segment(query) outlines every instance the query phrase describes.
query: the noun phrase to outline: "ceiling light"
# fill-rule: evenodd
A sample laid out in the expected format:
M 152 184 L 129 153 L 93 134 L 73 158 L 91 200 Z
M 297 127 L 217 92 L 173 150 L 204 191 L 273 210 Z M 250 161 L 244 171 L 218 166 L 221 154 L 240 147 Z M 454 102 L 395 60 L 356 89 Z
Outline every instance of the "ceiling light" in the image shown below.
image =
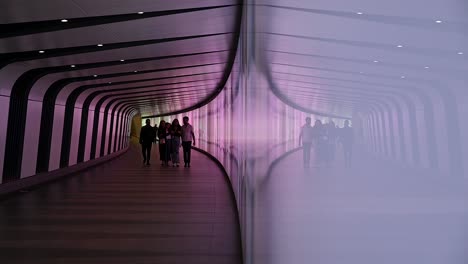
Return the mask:
M 46 52 L 44 50 L 40 50 L 40 51 L 38 52 L 42 54 Z
M 93 75 L 93 77 L 98 77 L 98 75 Z
M 407 78 L 405 76 L 401 76 L 402 79 Z
M 104 45 L 102 44 L 97 44 L 98 47 L 102 47 Z
M 141 15 L 145 13 L 141 11 L 137 13 L 137 14 Z
M 401 45 L 396 46 L 399 48 L 400 48 L 404 47 Z
M 136 70 L 133 72 L 137 73 L 139 71 Z
M 429 69 L 429 66 L 426 66 L 423 68 L 428 69 Z
M 73 68 L 77 67 L 75 65 L 71 65 L 72 69 Z
M 463 55 L 465 53 L 461 52 L 456 53 L 459 55 Z
M 358 15 L 362 15 L 364 13 L 360 12 L 357 12 Z
M 119 61 L 123 62 L 126 60 L 122 59 Z
M 361 74 L 365 73 L 361 71 L 362 72 L 358 72 Z
M 108 84 L 112 84 L 112 82 L 108 82 Z
M 375 63 L 376 63 L 380 62 L 377 60 L 372 61 Z
M 68 20 L 66 19 L 62 19 L 61 22 L 64 23 L 68 22 Z
M 434 21 L 439 24 L 442 23 L 442 22 L 443 21 L 439 20 Z

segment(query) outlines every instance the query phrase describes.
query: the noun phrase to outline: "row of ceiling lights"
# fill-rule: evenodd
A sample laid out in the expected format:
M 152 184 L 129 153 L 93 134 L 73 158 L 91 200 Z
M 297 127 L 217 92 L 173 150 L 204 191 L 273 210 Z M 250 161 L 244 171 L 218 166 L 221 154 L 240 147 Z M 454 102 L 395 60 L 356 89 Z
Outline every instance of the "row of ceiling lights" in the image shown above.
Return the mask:
M 444 22 L 441 20 L 435 20 L 435 23 L 440 24 Z M 357 15 L 362 15 L 365 13 L 361 12 L 356 12 Z
M 74 68 L 77 66 L 75 65 L 70 65 L 70 67 Z M 125 62 L 125 60 L 123 59 L 121 59 L 120 62 Z M 136 70 L 135 72 L 137 72 Z
M 66 19 L 62 19 L 61 22 L 64 23 L 68 22 L 68 20 Z M 442 23 L 442 22 L 443 21 L 439 20 L 434 21 L 439 24 Z M 38 52 L 42 54 L 46 52 L 44 50 L 41 50 Z M 145 13 L 143 12 L 139 11 L 141 12 L 137 12 L 137 14 L 141 15 Z M 465 53 L 461 52 L 456 53 L 459 55 L 463 55 Z M 358 15 L 363 15 L 363 12 L 357 12 Z M 97 44 L 98 47 L 102 47 L 104 45 L 102 44 Z M 403 48 L 403 45 L 397 45 L 398 48 Z M 379 62 L 378 60 L 374 60 L 374 63 L 378 63 Z M 72 69 L 73 68 L 77 67 L 75 65 L 71 65 Z M 426 69 L 429 69 L 429 67 L 427 66 L 423 67 Z M 402 79 L 406 78 L 405 76 L 401 76 Z M 99 75 L 94 75 L 92 76 L 96 77 Z M 121 62 L 122 62 L 126 61 L 122 59 Z M 139 71 L 133 71 L 136 73 Z M 359 72 L 362 74 L 363 74 L 363 72 Z M 111 84 L 111 82 L 108 83 Z
M 402 79 L 405 79 L 407 77 L 403 75 L 399 77 Z M 427 66 L 423 68 L 427 69 L 430 67 Z M 365 73 L 361 71 L 361 72 L 358 73 L 363 74 Z
M 440 24 L 444 22 L 441 20 L 435 20 L 435 23 Z M 355 14 L 362 15 L 363 15 L 363 12 L 358 12 Z M 456 53 L 459 55 L 463 55 L 465 53 L 461 52 Z M 400 48 L 403 48 L 403 45 L 399 45 L 396 47 Z
M 38 52 L 41 54 L 43 54 L 47 51 L 43 50 L 40 50 Z M 100 44 L 102 43 L 96 45 L 99 47 L 103 47 L 104 45 L 105 44 Z
M 93 75 L 93 77 L 98 77 L 100 75 Z M 134 73 L 138 73 L 137 69 L 136 71 L 135 69 Z M 73 65 L 72 66 L 73 68 Z

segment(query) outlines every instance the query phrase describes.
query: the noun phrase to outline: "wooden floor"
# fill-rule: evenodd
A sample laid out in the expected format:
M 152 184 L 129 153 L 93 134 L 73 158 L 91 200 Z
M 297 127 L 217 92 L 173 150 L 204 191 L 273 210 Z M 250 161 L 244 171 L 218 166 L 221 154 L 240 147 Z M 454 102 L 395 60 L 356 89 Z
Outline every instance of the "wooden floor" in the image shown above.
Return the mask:
M 110 162 L 82 173 L 16 196 L 0 202 L 0 263 L 67 263 L 130 263 L 217 263 L 241 263 L 241 250 L 234 203 L 230 195 L 230 190 L 222 172 L 212 160 L 196 151 L 192 151 L 192 168 L 161 167 L 156 153 L 156 149 L 153 145 L 152 166 L 144 166 L 139 149 L 133 148 L 120 157 Z

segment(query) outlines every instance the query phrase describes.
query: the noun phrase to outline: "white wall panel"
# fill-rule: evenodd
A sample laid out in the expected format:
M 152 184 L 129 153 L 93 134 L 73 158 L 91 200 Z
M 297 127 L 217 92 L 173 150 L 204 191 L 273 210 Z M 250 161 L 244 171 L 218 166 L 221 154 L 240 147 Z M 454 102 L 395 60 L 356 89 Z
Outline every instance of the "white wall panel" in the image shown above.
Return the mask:
M 57 169 L 60 167 L 60 162 L 61 148 L 63 133 L 64 122 L 65 110 L 65 106 L 61 105 L 55 105 L 54 116 L 53 129 L 52 133 L 51 148 L 49 164 L 49 171 Z
M 101 144 L 103 144 L 102 139 L 102 133 L 103 123 L 104 113 L 100 112 L 99 115 L 99 119 L 98 130 L 97 137 L 96 146 L 92 146 L 96 148 L 96 158 L 100 157 L 101 156 L 100 154 Z
M 87 128 L 86 135 L 86 143 L 85 150 L 84 161 L 86 161 L 90 160 L 90 156 L 91 150 L 94 146 L 90 145 L 92 144 L 92 136 L 94 117 L 94 111 L 89 109 L 88 114 Z
M 104 151 L 104 155 L 107 155 L 108 151 L 109 143 L 109 139 L 110 131 L 112 128 L 110 126 L 111 121 L 112 117 L 111 113 L 108 113 L 107 116 L 107 123 L 106 127 L 105 136 L 104 140 L 105 140 L 104 144 L 105 146 Z
M 81 115 L 82 109 L 78 108 L 74 108 L 73 118 L 73 122 L 71 134 L 70 148 L 69 165 L 70 166 L 76 164 L 77 164 L 78 151 L 79 141 L 80 130 L 81 120 Z
M 21 178 L 28 177 L 36 174 L 36 169 L 38 150 L 39 139 L 41 120 L 42 106 L 42 102 L 32 101 L 28 101 L 27 116 L 25 128 L 22 163 L 21 170 Z
M 8 119 L 9 105 L 9 97 L 3 96 L 0 95 L 0 175 L 3 175 L 3 170 L 5 151 L 6 138 L 7 130 Z M 4 177 L 0 177 L 0 185 L 2 182 L 2 178 Z

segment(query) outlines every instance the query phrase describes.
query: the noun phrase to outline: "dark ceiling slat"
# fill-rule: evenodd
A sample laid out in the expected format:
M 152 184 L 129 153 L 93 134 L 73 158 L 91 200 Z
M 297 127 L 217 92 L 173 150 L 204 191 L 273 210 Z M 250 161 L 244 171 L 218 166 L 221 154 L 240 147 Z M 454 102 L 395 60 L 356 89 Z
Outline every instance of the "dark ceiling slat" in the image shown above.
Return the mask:
M 210 6 L 206 7 L 190 8 L 169 10 L 149 12 L 145 12 L 141 14 L 136 13 L 104 16 L 87 17 L 77 18 L 71 18 L 65 23 L 61 22 L 61 19 L 41 21 L 14 23 L 4 24 L 0 25 L 0 39 L 5 38 L 47 32 L 57 31 L 83 27 L 93 26 L 114 23 L 142 19 L 186 13 L 217 9 L 235 6 L 237 5 L 219 5 L 217 6 Z

